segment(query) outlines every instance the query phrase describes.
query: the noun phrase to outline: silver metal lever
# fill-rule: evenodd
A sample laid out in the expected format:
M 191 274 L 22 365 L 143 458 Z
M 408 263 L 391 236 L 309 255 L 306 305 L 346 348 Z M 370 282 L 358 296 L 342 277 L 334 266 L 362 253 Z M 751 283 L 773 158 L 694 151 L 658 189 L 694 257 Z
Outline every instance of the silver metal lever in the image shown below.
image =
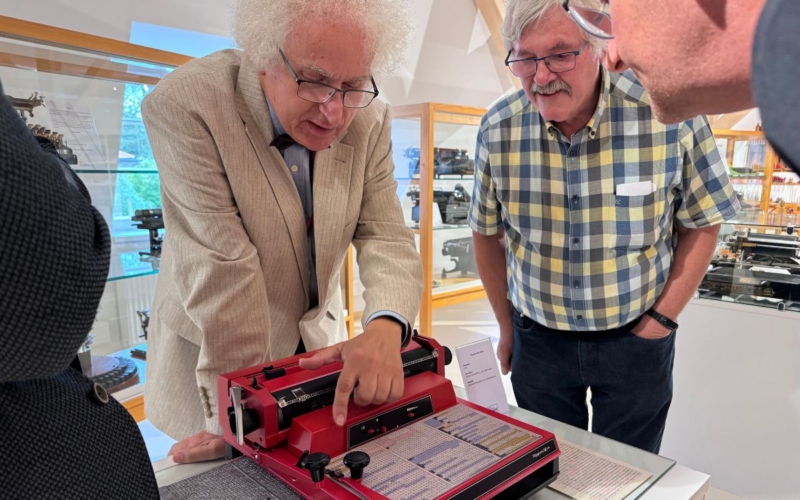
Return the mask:
M 230 388 L 230 395 L 233 405 L 236 423 L 236 432 L 237 444 L 241 446 L 244 444 L 243 420 L 242 407 L 242 388 L 239 386 L 234 386 Z

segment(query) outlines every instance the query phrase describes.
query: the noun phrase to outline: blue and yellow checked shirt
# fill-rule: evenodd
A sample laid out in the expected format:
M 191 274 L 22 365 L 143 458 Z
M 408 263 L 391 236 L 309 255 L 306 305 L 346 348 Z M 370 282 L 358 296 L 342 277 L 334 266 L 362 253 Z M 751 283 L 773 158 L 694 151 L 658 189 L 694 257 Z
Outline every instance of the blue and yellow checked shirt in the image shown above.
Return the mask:
M 699 229 L 731 219 L 740 208 L 706 119 L 701 117 L 676 125 L 663 125 L 655 119 L 644 90 L 631 73 L 611 74 L 602 69 L 603 89 L 594 118 L 571 138 L 565 138 L 552 124 L 546 123 L 521 90 L 502 98 L 483 117 L 477 140 L 475 182 L 469 222 L 473 230 L 486 236 L 505 230 L 509 296 L 515 308 L 538 323 L 560 330 L 603 330 L 625 325 L 642 315 L 657 300 L 668 278 L 677 237 L 673 225 Z M 620 196 L 615 192 L 618 185 L 652 180 L 657 189 L 648 195 Z

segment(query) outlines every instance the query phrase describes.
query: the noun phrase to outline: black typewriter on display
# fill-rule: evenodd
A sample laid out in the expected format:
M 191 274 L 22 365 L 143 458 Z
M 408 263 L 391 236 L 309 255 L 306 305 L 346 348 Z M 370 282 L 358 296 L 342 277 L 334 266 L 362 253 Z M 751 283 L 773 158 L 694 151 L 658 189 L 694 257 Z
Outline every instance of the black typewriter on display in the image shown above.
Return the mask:
M 466 175 L 470 176 L 474 174 L 474 160 L 470 159 L 467 151 L 462 149 L 444 148 L 434 148 L 434 155 L 433 172 L 435 179 L 445 175 L 457 175 L 462 178 Z M 404 156 L 409 159 L 409 167 L 410 177 L 420 174 L 420 148 L 406 148 L 404 151 Z
M 712 260 L 709 268 L 700 285 L 699 290 L 702 295 L 715 294 L 727 296 L 736 299 L 741 297 L 746 302 L 769 299 L 776 302 L 779 309 L 786 307 L 786 303 L 800 301 L 800 237 L 794 234 L 794 228 L 789 227 L 786 232 L 791 234 L 766 234 L 753 232 L 749 229 L 737 231 L 725 238 L 724 246 Z
M 33 110 L 40 106 L 45 107 L 44 96 L 34 92 L 28 99 L 18 98 L 6 95 L 7 98 L 18 112 L 34 136 L 46 139 L 52 143 L 60 157 L 67 163 L 71 165 L 77 165 L 79 160 L 64 138 L 64 135 L 40 125 L 27 123 L 28 117 L 34 118 Z
M 164 230 L 164 225 L 163 214 L 161 208 L 148 209 L 136 210 L 134 215 L 131 218 L 136 228 L 141 229 L 148 230 L 150 239 L 150 247 L 149 251 L 138 252 L 140 256 L 156 258 L 160 257 L 163 243 L 164 236 L 159 234 L 159 230 Z
M 438 205 L 442 218 L 443 224 L 465 224 L 468 217 L 471 198 L 464 187 L 460 184 L 456 184 L 453 190 L 447 190 L 440 188 L 434 188 L 433 193 L 433 201 Z M 412 202 L 412 206 L 411 217 L 413 221 L 419 223 L 420 217 L 419 213 L 420 193 L 418 187 L 411 187 L 407 192 L 407 197 L 411 198 Z

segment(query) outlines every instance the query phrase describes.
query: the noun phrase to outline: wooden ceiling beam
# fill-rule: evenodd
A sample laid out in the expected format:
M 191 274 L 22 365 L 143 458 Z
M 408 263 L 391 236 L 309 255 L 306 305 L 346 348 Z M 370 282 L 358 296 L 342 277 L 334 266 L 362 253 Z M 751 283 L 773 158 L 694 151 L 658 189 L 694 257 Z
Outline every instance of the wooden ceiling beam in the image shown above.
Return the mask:
M 519 79 L 512 74 L 504 64 L 506 53 L 502 32 L 502 28 L 505 8 L 503 0 L 475 0 L 475 4 L 483 18 L 490 32 L 490 36 L 491 40 L 490 47 L 498 76 L 503 80 L 508 79 L 517 89 L 521 89 L 521 83 Z

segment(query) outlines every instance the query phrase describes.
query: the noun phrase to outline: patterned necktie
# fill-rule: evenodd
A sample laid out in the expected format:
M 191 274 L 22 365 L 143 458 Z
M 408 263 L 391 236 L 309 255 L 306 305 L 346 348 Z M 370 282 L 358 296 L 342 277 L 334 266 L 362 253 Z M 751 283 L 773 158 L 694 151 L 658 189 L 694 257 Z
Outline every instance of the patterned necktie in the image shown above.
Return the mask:
M 286 149 L 292 146 L 297 144 L 297 142 L 287 134 L 281 134 L 274 139 L 269 145 L 275 147 L 282 152 Z

